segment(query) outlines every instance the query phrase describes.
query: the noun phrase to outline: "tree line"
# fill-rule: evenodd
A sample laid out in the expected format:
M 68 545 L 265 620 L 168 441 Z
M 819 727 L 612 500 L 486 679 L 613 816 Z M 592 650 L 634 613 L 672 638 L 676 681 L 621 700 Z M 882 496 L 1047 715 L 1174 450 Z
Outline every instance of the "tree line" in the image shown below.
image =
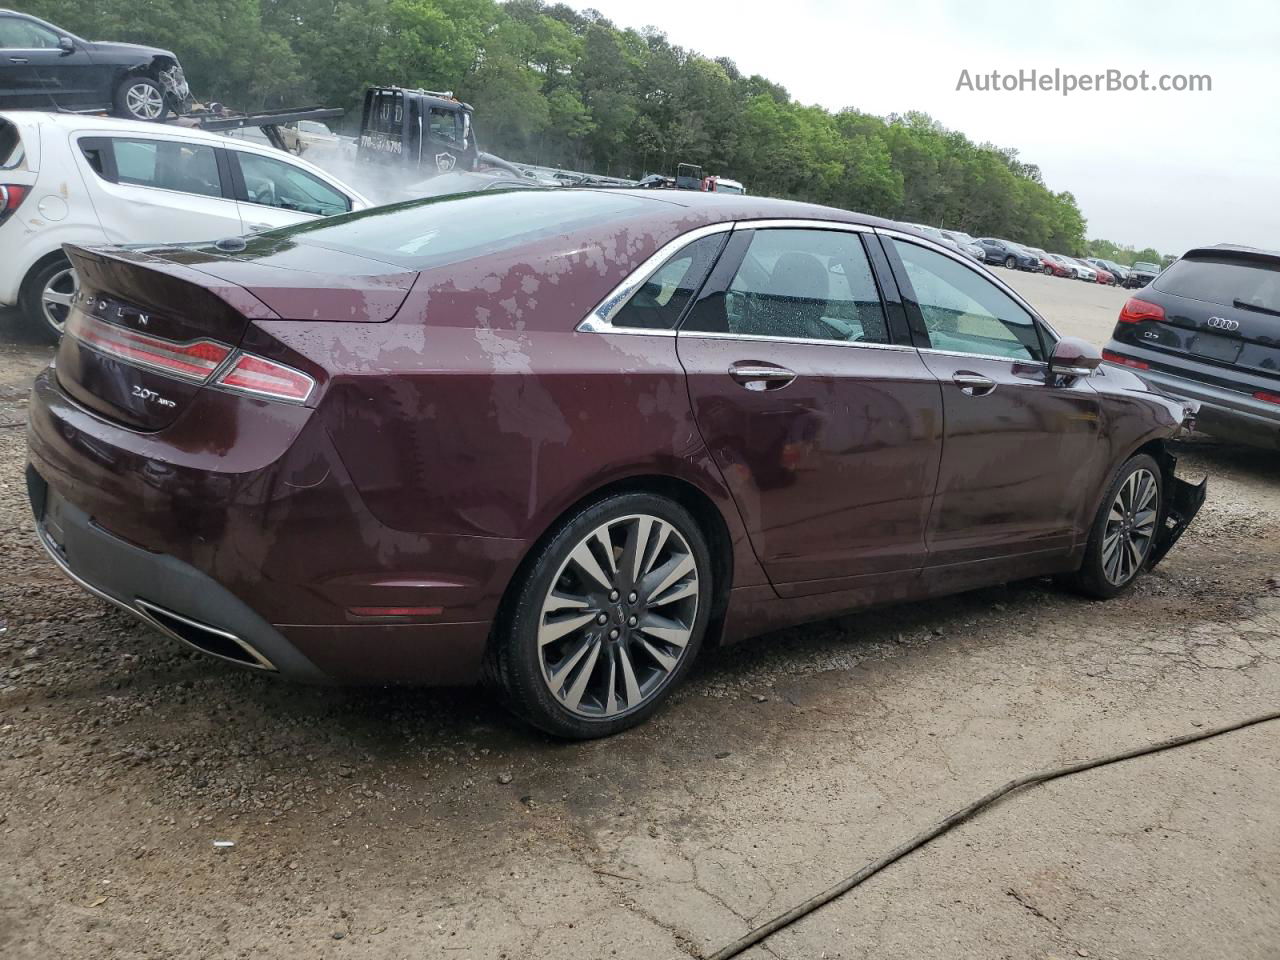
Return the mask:
M 670 43 L 662 32 L 619 28 L 595 11 L 530 0 L 99 0 L 26 0 L 22 8 L 90 38 L 138 42 L 172 49 L 182 61 L 197 99 L 248 111 L 313 103 L 347 108 L 346 129 L 354 133 L 364 88 L 377 83 L 453 91 L 476 108 L 475 126 L 482 148 L 514 160 L 635 178 L 654 172 L 671 175 L 679 162 L 699 163 L 706 172 L 741 180 L 751 193 L 811 201 L 896 219 L 1003 237 L 1057 252 L 1100 255 L 1085 238 L 1085 220 L 1072 194 L 1046 186 L 1038 167 L 1021 159 L 1016 149 L 976 143 L 918 111 L 881 117 L 850 108 L 835 112 L 794 101 L 785 88 L 759 75 L 744 75 L 729 58 L 710 58 Z

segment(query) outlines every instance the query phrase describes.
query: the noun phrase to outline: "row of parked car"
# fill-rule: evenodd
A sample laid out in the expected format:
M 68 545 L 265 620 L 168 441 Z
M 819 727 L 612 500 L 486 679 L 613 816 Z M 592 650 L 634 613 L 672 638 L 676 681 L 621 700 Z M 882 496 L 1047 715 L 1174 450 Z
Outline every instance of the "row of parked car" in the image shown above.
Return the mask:
M 1104 284 L 1135 288 L 1146 286 L 1161 271 L 1159 265 L 1137 261 L 1130 268 L 1104 258 L 1078 258 L 1054 253 L 999 238 L 975 238 L 962 231 L 943 229 L 911 222 L 910 227 L 923 233 L 935 241 L 965 254 L 982 263 Z

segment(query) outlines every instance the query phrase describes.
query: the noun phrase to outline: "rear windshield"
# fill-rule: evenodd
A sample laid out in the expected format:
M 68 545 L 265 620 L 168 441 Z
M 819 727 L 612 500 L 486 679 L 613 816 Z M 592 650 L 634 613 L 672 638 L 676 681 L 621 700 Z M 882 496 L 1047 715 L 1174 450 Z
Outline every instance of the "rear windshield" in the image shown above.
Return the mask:
M 24 158 L 24 150 L 18 130 L 15 124 L 0 118 L 0 169 L 14 169 L 22 163 Z
M 623 220 L 654 209 L 653 201 L 622 194 L 560 188 L 552 190 L 516 190 L 461 194 L 378 207 L 323 221 L 314 221 L 257 235 L 264 240 L 288 238 L 301 243 L 342 251 L 416 270 L 485 255 L 604 222 Z
M 1243 304 L 1270 312 L 1280 311 L 1280 264 L 1227 256 L 1198 256 L 1178 260 L 1155 281 L 1154 287 L 1162 292 L 1197 300 L 1227 306 Z

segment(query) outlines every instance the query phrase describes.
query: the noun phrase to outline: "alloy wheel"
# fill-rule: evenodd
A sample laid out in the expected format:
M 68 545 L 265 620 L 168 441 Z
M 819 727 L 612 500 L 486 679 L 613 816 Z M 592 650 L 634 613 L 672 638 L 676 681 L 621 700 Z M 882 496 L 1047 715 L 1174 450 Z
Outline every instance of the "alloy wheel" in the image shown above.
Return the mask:
M 128 88 L 125 95 L 125 103 L 127 111 L 133 116 L 146 121 L 154 121 L 160 117 L 164 109 L 164 100 L 163 93 L 154 85 L 147 83 L 137 83 Z
M 1158 511 L 1157 506 L 1158 484 L 1153 474 L 1148 469 L 1138 469 L 1128 476 L 1117 493 L 1107 518 L 1101 555 L 1103 572 L 1109 582 L 1116 586 L 1124 585 L 1139 572 L 1149 552 L 1156 528 Z
M 72 267 L 68 266 L 49 277 L 41 293 L 41 311 L 46 323 L 58 336 L 62 335 L 72 302 L 79 288 L 78 278 Z
M 578 716 L 591 719 L 612 718 L 633 711 L 656 696 L 684 659 L 696 620 L 700 589 L 698 563 L 686 539 L 672 523 L 651 515 L 634 514 L 605 521 L 580 541 L 563 561 L 542 603 L 537 630 L 538 658 L 544 683 L 563 708 Z

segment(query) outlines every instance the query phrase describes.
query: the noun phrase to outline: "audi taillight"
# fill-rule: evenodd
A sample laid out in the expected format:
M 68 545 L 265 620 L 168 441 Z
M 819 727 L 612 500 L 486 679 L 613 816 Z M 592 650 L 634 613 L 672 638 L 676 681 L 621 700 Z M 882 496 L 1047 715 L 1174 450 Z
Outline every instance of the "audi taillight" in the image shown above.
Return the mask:
M 1160 305 L 1134 297 L 1129 299 L 1123 306 L 1118 319 L 1118 323 L 1131 324 L 1149 320 L 1163 322 L 1166 318 L 1165 311 Z
M 232 352 L 229 346 L 210 340 L 202 339 L 179 343 L 105 322 L 74 310 L 66 326 L 66 333 L 97 352 L 139 366 L 160 371 L 190 382 L 204 383 Z
M 1148 370 L 1150 365 L 1142 361 L 1120 355 L 1111 351 L 1103 350 L 1102 353 L 1103 359 L 1108 362 L 1141 370 Z
M 0 224 L 8 219 L 17 209 L 30 192 L 30 187 L 25 185 L 9 184 L 0 184 Z
M 215 384 L 224 388 L 256 396 L 299 403 L 305 402 L 315 385 L 314 379 L 308 375 L 290 367 L 252 354 L 240 353 L 224 373 L 218 375 Z

